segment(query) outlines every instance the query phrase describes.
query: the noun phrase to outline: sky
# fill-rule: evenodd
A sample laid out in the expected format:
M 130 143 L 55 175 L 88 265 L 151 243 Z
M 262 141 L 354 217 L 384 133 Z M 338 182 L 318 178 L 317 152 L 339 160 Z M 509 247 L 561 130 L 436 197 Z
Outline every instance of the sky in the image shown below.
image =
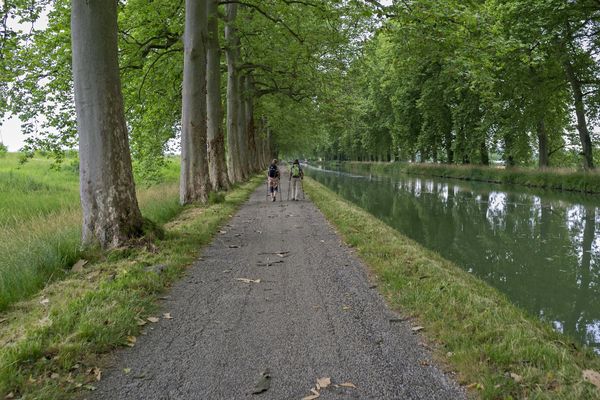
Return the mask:
M 9 151 L 14 152 L 18 151 L 23 147 L 26 136 L 22 132 L 20 126 L 20 120 L 16 117 L 12 117 L 3 122 L 0 126 L 0 143 L 4 144 L 8 147 Z M 46 25 L 47 21 L 44 14 L 38 23 L 36 23 L 38 29 Z M 381 0 L 380 2 L 385 5 L 390 5 L 393 0 Z M 0 0 L 0 4 L 2 4 L 3 0 Z

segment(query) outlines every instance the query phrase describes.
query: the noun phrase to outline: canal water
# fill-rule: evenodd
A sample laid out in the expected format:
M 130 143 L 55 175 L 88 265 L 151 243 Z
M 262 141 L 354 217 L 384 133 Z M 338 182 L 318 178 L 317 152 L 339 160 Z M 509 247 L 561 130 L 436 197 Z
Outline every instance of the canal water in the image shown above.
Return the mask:
M 555 329 L 562 332 L 600 352 L 600 196 L 526 189 L 521 187 L 459 181 L 399 174 L 393 177 L 380 177 L 307 167 L 306 174 L 353 203 L 366 210 L 393 228 L 446 258 L 505 293 L 514 303 L 553 325 Z

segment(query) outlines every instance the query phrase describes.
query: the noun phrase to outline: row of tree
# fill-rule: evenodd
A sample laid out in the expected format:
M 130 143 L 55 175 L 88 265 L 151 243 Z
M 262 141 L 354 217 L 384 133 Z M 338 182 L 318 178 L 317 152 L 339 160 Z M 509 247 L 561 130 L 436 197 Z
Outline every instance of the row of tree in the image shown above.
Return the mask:
M 599 145 L 593 134 L 598 122 L 600 105 L 600 3 L 595 0 L 479 0 L 466 2 L 453 0 L 405 0 L 386 8 L 387 20 L 365 46 L 363 55 L 354 62 L 336 102 L 329 110 L 349 117 L 333 119 L 328 129 L 328 138 L 322 141 L 318 153 L 327 158 L 370 160 L 404 159 L 440 162 L 489 164 L 491 155 L 499 154 L 507 165 L 530 165 L 537 159 L 538 167 L 578 165 L 591 170 L 595 165 L 594 151 Z
M 60 158 L 65 148 L 79 146 L 81 194 L 84 219 L 83 243 L 99 242 L 105 247 L 119 246 L 126 240 L 141 233 L 143 220 L 137 204 L 133 174 L 148 180 L 156 179 L 173 138 L 179 138 L 181 145 L 180 199 L 182 204 L 206 200 L 210 190 L 227 190 L 231 183 L 241 182 L 266 166 L 270 159 L 281 150 L 289 152 L 310 147 L 318 136 L 318 120 L 310 118 L 317 108 L 317 98 L 327 95 L 327 81 L 338 80 L 360 45 L 354 38 L 362 36 L 371 20 L 372 5 L 361 1 L 263 0 L 232 1 L 204 0 L 130 0 L 126 2 L 91 0 L 12 0 L 3 2 L 0 29 L 0 114 L 18 114 L 29 137 L 27 150 L 42 149 L 52 151 Z

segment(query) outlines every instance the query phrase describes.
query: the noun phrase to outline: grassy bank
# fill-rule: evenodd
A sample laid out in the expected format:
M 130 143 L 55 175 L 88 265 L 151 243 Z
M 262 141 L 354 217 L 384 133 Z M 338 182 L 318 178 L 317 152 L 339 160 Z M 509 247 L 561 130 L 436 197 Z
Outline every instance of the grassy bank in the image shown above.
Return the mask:
M 96 257 L 91 251 L 83 253 L 80 248 L 81 218 L 79 196 L 78 171 L 70 166 L 68 159 L 61 170 L 51 169 L 52 161 L 44 158 L 35 158 L 20 167 L 17 154 L 9 154 L 0 160 L 0 255 L 0 312 L 12 303 L 34 294 L 48 282 L 64 277 L 70 267 L 80 258 Z M 178 186 L 176 178 L 178 169 L 177 163 L 171 162 L 165 172 L 168 180 L 161 184 L 149 187 L 139 186 L 137 192 L 143 215 L 161 224 L 176 215 L 181 210 L 178 201 Z
M 185 270 L 199 255 L 200 246 L 207 244 L 218 229 L 264 180 L 260 177 L 235 189 L 226 195 L 224 202 L 207 206 L 186 207 L 182 213 L 165 225 L 166 238 L 144 245 L 112 251 L 77 273 L 70 273 L 66 278 L 48 285 L 33 299 L 13 305 L 0 315 L 0 399 L 12 393 L 15 398 L 40 399 L 72 399 L 82 390 L 94 390 L 93 384 L 102 376 L 102 354 L 118 346 L 135 345 L 135 338 L 146 324 L 152 324 L 147 318 L 155 315 L 157 299 Z
M 336 227 L 346 242 L 353 247 L 375 275 L 382 293 L 394 308 L 413 319 L 413 323 L 424 327 L 424 335 L 429 339 L 439 360 L 457 373 L 458 380 L 470 389 L 471 393 L 486 399 L 600 399 L 600 389 L 583 380 L 583 371 L 587 369 L 600 371 L 600 358 L 587 349 L 582 349 L 571 340 L 512 305 L 505 296 L 455 265 L 400 234 L 366 212 L 341 199 L 333 192 L 308 178 L 304 183 L 310 197 Z
M 401 173 L 448 178 L 495 183 L 522 185 L 529 187 L 587 193 L 600 193 L 600 173 L 594 172 L 575 171 L 566 169 L 553 169 L 539 170 L 519 168 L 500 168 L 480 166 L 469 166 L 417 163 L 413 164 L 405 163 L 378 163 L 344 162 L 344 166 L 352 171 L 382 175 L 392 175 Z

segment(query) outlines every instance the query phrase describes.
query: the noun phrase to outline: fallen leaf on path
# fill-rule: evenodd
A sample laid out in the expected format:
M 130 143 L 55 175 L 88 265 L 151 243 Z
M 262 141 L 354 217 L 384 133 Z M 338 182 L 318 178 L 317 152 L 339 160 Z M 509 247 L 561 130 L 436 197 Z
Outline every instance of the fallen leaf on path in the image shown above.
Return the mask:
M 146 319 L 150 322 L 155 323 L 159 322 L 160 319 L 156 317 L 149 317 Z
M 71 269 L 72 272 L 79 272 L 83 271 L 84 266 L 88 263 L 88 261 L 84 259 L 80 259 L 75 263 Z
M 310 395 L 302 398 L 302 400 L 314 400 L 320 397 L 320 395 L 318 394 L 316 395 Z
M 343 306 L 342 309 L 345 310 L 349 310 L 352 308 L 349 306 Z
M 584 380 L 589 382 L 596 386 L 599 390 L 600 388 L 600 375 L 597 371 L 591 370 L 584 370 L 583 372 L 583 376 Z
M 240 246 L 238 245 L 230 245 L 227 247 L 232 248 L 240 248 Z
M 164 313 L 163 316 L 164 319 L 173 319 L 173 318 L 170 313 Z
M 220 230 L 219 233 L 222 234 L 226 234 L 227 232 L 228 231 Z
M 260 283 L 261 281 L 260 279 L 252 280 L 254 279 L 242 278 L 236 278 L 236 280 L 249 284 L 252 283 Z
M 318 387 L 323 388 L 327 388 L 331 383 L 331 379 L 328 377 L 318 378 L 317 381 Z
M 134 347 L 137 341 L 137 338 L 133 336 L 128 336 L 127 339 L 127 346 L 132 347 Z
M 40 304 L 44 305 L 48 305 L 50 301 L 48 298 L 45 298 L 41 300 L 40 303 Z
M 424 329 L 424 327 L 422 326 L 416 326 L 411 329 L 414 332 L 418 332 Z
M 102 377 L 102 372 L 99 368 L 95 367 L 89 370 L 89 375 L 93 375 L 96 381 L 100 381 Z
M 87 384 L 89 385 L 85 385 L 82 387 L 90 391 L 95 391 L 96 389 L 96 387 L 92 385 L 91 385 Z
M 517 383 L 521 383 L 523 381 L 523 377 L 515 373 L 510 373 L 510 377 Z
M 138 318 L 136 321 L 136 324 L 139 326 L 143 326 L 147 324 L 147 321 L 145 321 L 141 319 Z
M 124 368 L 123 371 L 125 374 L 129 374 L 131 372 L 131 368 Z
M 253 394 L 259 394 L 269 390 L 270 386 L 271 377 L 267 368 L 266 370 L 261 373 L 259 378 L 252 393 Z
M 346 382 L 339 385 L 339 386 L 343 387 L 352 388 L 356 389 L 357 388 L 353 383 L 349 382 Z
M 312 393 L 318 397 L 319 395 L 320 397 L 320 394 L 316 389 L 312 388 L 311 389 L 311 393 Z

